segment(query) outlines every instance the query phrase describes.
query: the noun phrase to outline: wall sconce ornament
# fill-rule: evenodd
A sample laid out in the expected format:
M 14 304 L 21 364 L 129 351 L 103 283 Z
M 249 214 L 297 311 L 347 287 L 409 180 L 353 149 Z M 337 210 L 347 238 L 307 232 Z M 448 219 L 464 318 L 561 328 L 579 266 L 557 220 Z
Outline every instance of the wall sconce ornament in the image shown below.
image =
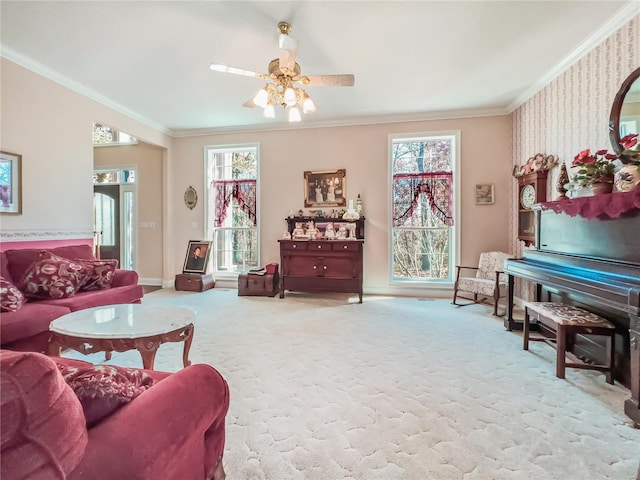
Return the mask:
M 198 198 L 196 190 L 191 186 L 189 186 L 186 190 L 184 196 L 184 201 L 186 206 L 191 210 L 196 206 Z

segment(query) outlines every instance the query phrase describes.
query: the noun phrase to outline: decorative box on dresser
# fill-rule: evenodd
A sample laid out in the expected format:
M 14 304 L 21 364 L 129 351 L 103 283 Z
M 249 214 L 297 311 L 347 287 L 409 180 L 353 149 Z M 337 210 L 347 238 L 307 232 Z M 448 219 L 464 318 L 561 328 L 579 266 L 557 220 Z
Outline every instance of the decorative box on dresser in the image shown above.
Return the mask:
M 311 217 L 290 217 L 286 219 L 291 233 L 297 222 L 315 221 L 317 226 L 322 230 L 326 222 L 345 223 L 356 223 L 356 240 L 291 240 L 285 239 L 279 240 L 282 271 L 280 277 L 280 298 L 284 298 L 285 290 L 311 292 L 330 292 L 357 293 L 362 304 L 363 267 L 364 223 L 364 216 L 355 221 L 349 221 L 338 219 Z

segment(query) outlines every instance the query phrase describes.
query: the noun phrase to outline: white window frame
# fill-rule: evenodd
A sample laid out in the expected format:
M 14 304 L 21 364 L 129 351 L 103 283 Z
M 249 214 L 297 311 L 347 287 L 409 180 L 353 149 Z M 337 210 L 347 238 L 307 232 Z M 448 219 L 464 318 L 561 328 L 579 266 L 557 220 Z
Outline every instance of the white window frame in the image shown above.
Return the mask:
M 211 198 L 211 186 L 212 177 L 210 172 L 211 166 L 209 160 L 209 153 L 212 149 L 217 152 L 224 152 L 245 151 L 249 149 L 256 149 L 256 225 L 257 251 L 256 256 L 258 265 L 261 265 L 261 240 L 260 217 L 260 143 L 245 143 L 243 144 L 237 144 L 205 145 L 204 150 L 204 181 L 203 190 L 205 193 L 205 235 L 207 239 L 212 241 L 211 263 L 215 277 L 222 280 L 229 279 L 237 279 L 239 272 L 220 271 L 216 270 L 216 250 L 214 232 L 215 230 L 213 218 L 215 214 L 215 198 Z
M 435 289 L 449 289 L 455 281 L 455 265 L 459 263 L 460 253 L 460 181 L 459 177 L 461 152 L 460 145 L 461 130 L 448 130 L 443 131 L 401 133 L 388 135 L 388 223 L 389 227 L 388 238 L 388 259 L 389 285 L 396 286 L 428 286 Z M 393 218 L 393 142 L 401 141 L 422 140 L 436 138 L 450 138 L 452 142 L 452 160 L 451 165 L 453 177 L 454 224 L 451 228 L 449 268 L 449 277 L 445 279 L 419 279 L 415 278 L 405 279 L 394 277 L 394 252 L 393 237 L 394 231 Z

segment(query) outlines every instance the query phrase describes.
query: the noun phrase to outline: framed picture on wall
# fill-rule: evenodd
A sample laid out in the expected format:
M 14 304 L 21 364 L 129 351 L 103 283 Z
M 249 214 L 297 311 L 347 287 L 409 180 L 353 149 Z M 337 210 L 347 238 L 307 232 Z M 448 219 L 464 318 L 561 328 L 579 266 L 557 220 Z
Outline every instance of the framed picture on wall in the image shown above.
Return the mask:
M 22 214 L 22 202 L 21 163 L 22 155 L 6 152 L 0 152 L 0 214 Z
M 494 184 L 475 184 L 475 203 L 479 205 L 488 205 L 494 203 Z
M 328 171 L 304 171 L 304 190 L 305 194 L 304 207 L 310 207 L 314 208 L 321 207 L 346 206 L 346 169 Z
M 203 241 L 191 240 L 189 242 L 186 256 L 183 268 L 183 273 L 188 273 L 205 274 L 206 272 L 209 259 L 212 241 Z

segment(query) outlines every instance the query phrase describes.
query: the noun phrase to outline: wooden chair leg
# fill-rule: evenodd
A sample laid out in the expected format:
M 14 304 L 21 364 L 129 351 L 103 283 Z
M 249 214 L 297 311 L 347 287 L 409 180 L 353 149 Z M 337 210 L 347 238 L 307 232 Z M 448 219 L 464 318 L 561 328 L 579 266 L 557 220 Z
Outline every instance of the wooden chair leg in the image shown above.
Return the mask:
M 525 315 L 523 325 L 523 350 L 528 350 L 529 348 L 529 327 L 530 329 L 529 321 L 530 323 L 529 314 L 527 309 L 525 306 Z
M 556 376 L 561 379 L 565 379 L 566 346 L 566 342 L 567 334 L 564 326 L 558 323 L 556 333 L 556 343 L 557 355 Z
M 609 368 L 606 373 L 606 379 L 607 383 L 614 385 L 614 379 L 613 375 L 614 369 L 615 347 L 615 333 L 614 331 L 608 339 L 607 344 L 607 350 L 608 366 Z

